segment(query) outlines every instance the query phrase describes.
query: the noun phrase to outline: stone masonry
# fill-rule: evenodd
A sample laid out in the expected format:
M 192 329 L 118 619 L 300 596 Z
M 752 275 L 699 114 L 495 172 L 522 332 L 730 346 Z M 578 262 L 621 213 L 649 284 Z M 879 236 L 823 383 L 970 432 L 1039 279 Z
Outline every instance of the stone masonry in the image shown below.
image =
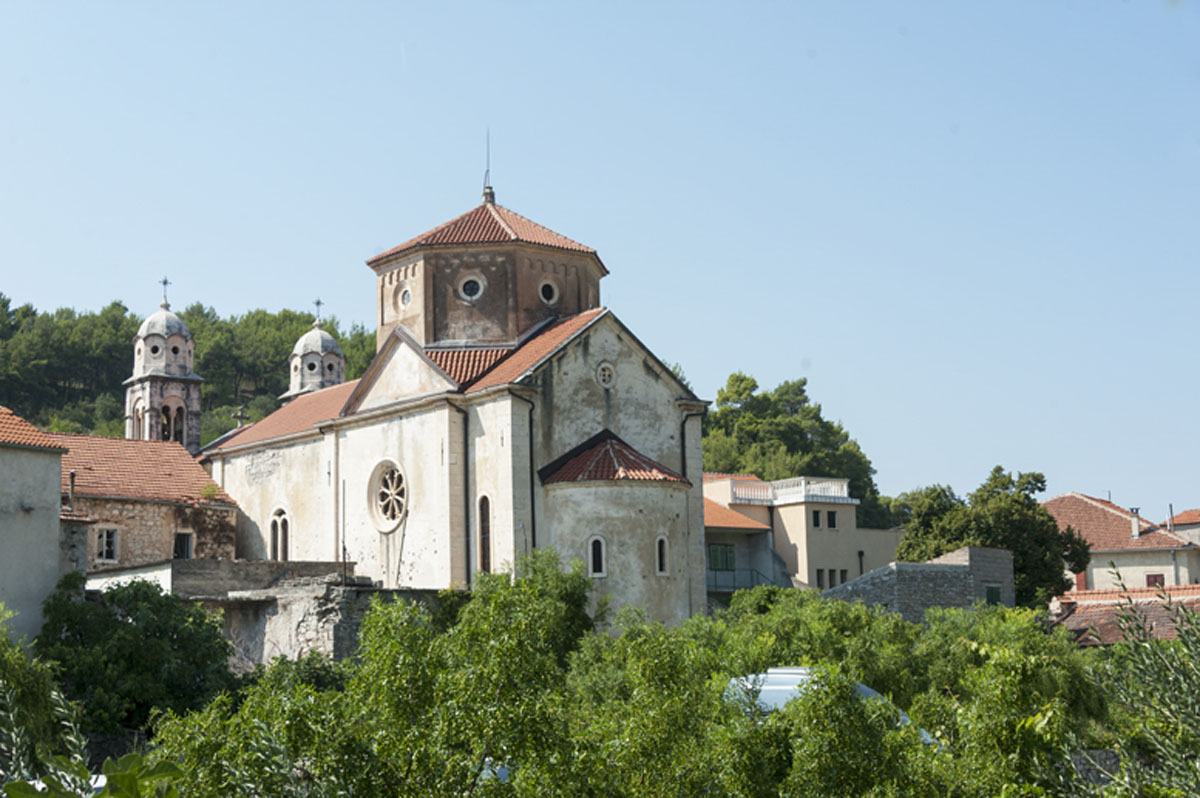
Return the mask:
M 87 546 L 87 559 L 89 570 L 135 566 L 171 559 L 174 555 L 175 533 L 189 533 L 193 535 L 193 558 L 233 559 L 235 550 L 237 511 L 233 506 L 216 504 L 190 504 L 122 499 L 75 497 L 75 509 L 94 519 Z M 98 560 L 98 543 L 102 530 L 117 529 L 117 558 L 116 562 Z

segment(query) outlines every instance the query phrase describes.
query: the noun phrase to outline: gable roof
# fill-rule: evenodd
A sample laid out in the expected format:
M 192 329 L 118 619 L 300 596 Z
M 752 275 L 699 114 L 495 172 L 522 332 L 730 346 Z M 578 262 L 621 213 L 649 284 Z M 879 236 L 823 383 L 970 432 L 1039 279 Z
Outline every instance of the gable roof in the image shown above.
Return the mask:
M 1133 513 L 1111 502 L 1077 492 L 1073 492 L 1046 500 L 1043 505 L 1064 531 L 1069 526 L 1087 541 L 1094 552 L 1134 549 L 1173 549 L 1191 546 L 1187 541 L 1142 518 L 1139 523 L 1140 535 L 1135 538 L 1132 534 Z
M 50 434 L 56 444 L 68 450 L 62 459 L 61 490 L 64 494 L 70 490 L 69 477 L 71 470 L 76 474 L 75 492 L 77 496 L 112 497 L 185 503 L 218 502 L 233 505 L 234 501 L 212 480 L 200 464 L 177 442 L 117 439 L 83 435 Z
M 388 258 L 423 247 L 453 246 L 518 242 L 595 255 L 594 249 L 564 236 L 494 202 L 486 201 L 469 211 L 368 259 L 367 264 L 371 265 Z
M 704 501 L 704 524 L 706 528 L 737 529 L 764 531 L 769 529 L 770 527 L 743 514 L 722 505 L 706 497 Z
M 560 320 L 549 325 L 515 349 L 492 369 L 483 375 L 469 388 L 468 394 L 517 381 L 535 368 L 577 334 L 609 312 L 606 308 L 595 308 Z
M 671 482 L 690 485 L 686 479 L 671 469 L 640 453 L 610 430 L 605 429 L 541 469 L 538 473 L 543 485 L 567 482 L 629 481 Z
M 1141 623 L 1149 628 L 1154 639 L 1177 639 L 1177 633 L 1173 615 L 1161 600 L 1164 593 L 1168 596 L 1172 604 L 1185 606 L 1194 611 L 1200 610 L 1200 585 L 1182 585 L 1157 588 L 1108 589 L 1076 591 L 1057 597 L 1064 611 L 1052 622 L 1068 629 L 1080 645 L 1107 645 L 1121 642 L 1124 636 L 1119 623 L 1121 615 L 1132 611 Z
M 466 386 L 488 371 L 500 361 L 514 351 L 515 347 L 494 347 L 492 348 L 463 348 L 429 349 L 425 350 L 428 357 L 459 386 Z
M 213 452 L 307 431 L 320 423 L 337 417 L 359 381 L 353 380 L 344 383 L 300 395 L 261 420 L 242 429 L 239 433 L 224 440 Z
M 64 448 L 51 439 L 48 434 L 43 432 L 7 407 L 0 406 L 0 446 L 14 448 L 46 450 L 50 452 Z
M 1193 525 L 1200 524 L 1200 509 L 1188 509 L 1177 514 L 1170 519 L 1170 523 L 1175 526 L 1182 525 Z

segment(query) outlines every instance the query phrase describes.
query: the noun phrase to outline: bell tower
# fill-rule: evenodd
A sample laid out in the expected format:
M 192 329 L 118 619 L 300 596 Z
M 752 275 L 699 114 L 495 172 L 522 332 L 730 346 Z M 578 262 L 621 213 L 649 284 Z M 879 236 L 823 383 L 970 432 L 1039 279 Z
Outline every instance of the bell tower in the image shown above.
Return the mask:
M 163 277 L 163 300 L 159 309 L 144 320 L 134 339 L 134 363 L 132 376 L 126 380 L 126 439 L 177 441 L 194 455 L 200 450 L 200 386 L 203 381 L 193 370 L 194 345 L 191 333 L 184 322 L 171 311 L 165 291 L 170 282 Z

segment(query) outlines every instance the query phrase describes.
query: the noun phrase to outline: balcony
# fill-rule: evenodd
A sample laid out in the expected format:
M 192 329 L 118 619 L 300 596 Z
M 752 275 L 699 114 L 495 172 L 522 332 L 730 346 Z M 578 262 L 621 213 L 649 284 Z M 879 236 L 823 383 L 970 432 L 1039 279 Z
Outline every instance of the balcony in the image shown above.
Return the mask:
M 733 592 L 737 590 L 752 588 L 758 585 L 767 584 L 772 584 L 772 580 L 760 572 L 754 569 L 737 569 L 733 570 L 706 570 L 706 583 L 708 592 Z
M 731 483 L 731 503 L 759 505 L 773 505 L 815 501 L 827 503 L 844 504 L 859 504 L 858 500 L 850 497 L 849 492 L 848 480 L 832 478 L 798 477 L 771 482 L 735 481 Z

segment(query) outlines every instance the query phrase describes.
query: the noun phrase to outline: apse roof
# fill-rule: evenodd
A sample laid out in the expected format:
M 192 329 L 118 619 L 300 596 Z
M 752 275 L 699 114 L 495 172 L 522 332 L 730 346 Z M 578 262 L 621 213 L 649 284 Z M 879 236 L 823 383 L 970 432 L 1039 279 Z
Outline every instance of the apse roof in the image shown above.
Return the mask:
M 538 471 L 543 484 L 569 482 L 622 481 L 691 483 L 679 474 L 636 450 L 610 430 L 605 429 Z

